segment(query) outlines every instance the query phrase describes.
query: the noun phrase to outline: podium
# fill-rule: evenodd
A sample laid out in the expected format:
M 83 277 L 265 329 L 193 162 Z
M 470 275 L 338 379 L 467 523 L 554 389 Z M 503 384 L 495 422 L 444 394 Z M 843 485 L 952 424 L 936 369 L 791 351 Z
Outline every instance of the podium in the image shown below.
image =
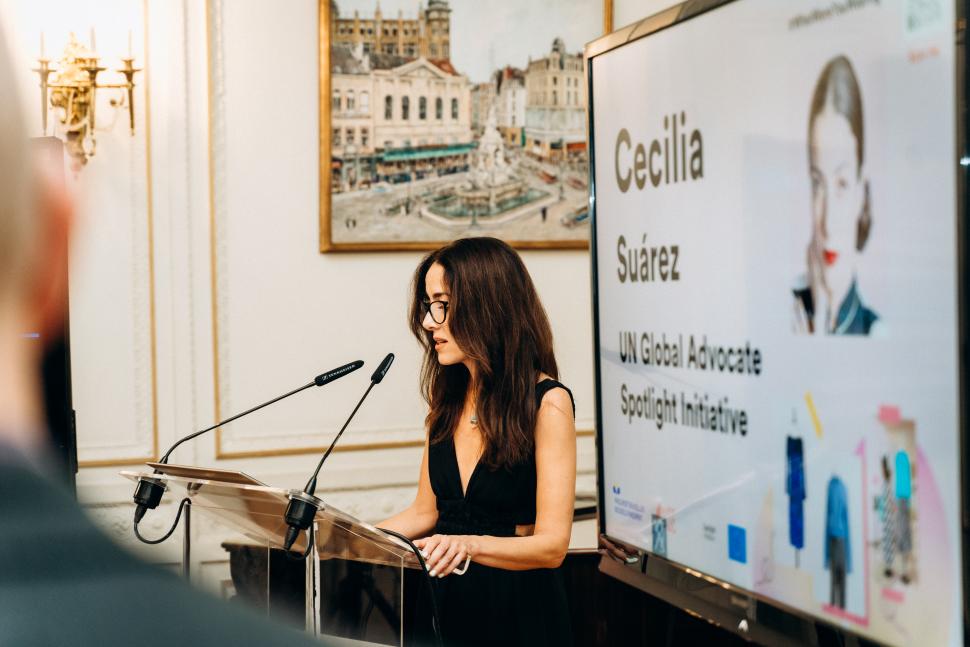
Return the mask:
M 417 559 L 405 543 L 317 499 L 319 508 L 312 525 L 312 545 L 307 545 L 307 532 L 301 533 L 292 549 L 292 554 L 305 553 L 305 627 L 310 634 L 353 644 L 404 645 L 406 615 L 404 611 L 403 586 L 405 569 L 421 569 Z M 166 487 L 168 500 L 173 502 L 188 498 L 191 509 L 196 509 L 215 518 L 250 539 L 260 551 L 265 550 L 266 581 L 270 582 L 272 564 L 271 553 L 281 551 L 287 528 L 283 517 L 291 494 L 302 493 L 268 486 L 242 472 L 157 463 L 147 463 L 159 473 L 122 471 L 121 475 L 133 481 L 143 478 L 156 480 Z M 383 574 L 383 586 L 371 586 L 365 592 L 370 597 L 364 613 L 356 613 L 352 623 L 337 617 L 332 605 L 324 605 L 325 588 L 329 593 L 339 595 L 340 582 L 321 581 L 321 561 L 338 560 L 379 567 Z M 186 561 L 189 544 L 185 543 Z

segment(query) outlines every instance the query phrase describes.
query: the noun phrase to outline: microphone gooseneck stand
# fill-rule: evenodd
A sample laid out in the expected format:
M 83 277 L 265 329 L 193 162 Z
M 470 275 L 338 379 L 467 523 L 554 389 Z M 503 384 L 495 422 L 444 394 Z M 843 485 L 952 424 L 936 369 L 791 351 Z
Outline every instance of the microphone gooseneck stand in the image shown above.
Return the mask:
M 314 386 L 323 386 L 361 368 L 364 363 L 360 359 L 316 376 L 313 380 L 304 385 L 250 409 L 219 422 L 205 429 L 199 430 L 180 439 L 168 449 L 159 462 L 167 465 L 170 456 L 175 449 L 182 444 L 199 436 L 247 415 Z M 133 498 L 136 508 L 134 514 L 134 534 L 141 542 L 149 544 L 158 544 L 169 538 L 177 526 L 183 510 L 191 503 L 187 498 L 181 502 L 172 527 L 159 539 L 146 539 L 140 533 L 138 527 L 147 510 L 156 508 L 159 504 L 166 488 L 161 479 L 143 478 L 138 481 Z M 161 471 L 156 468 L 153 472 L 158 475 Z
M 290 559 L 305 560 L 311 553 L 314 541 L 312 523 L 321 502 L 314 495 L 320 470 L 349 424 L 375 385 L 380 383 L 388 371 L 394 359 L 393 353 L 389 353 L 374 372 L 371 378 L 371 383 L 320 460 L 302 492 L 291 492 L 290 500 L 285 513 L 285 520 L 288 526 L 284 546 L 287 557 L 291 556 L 291 549 L 301 531 L 307 531 L 307 548 L 299 557 Z M 432 625 L 436 646 L 443 647 L 441 627 L 434 583 L 420 550 L 409 538 L 395 531 L 381 528 L 376 529 L 403 542 L 412 550 L 423 572 L 430 596 L 432 616 Z
M 314 495 L 317 484 L 317 477 L 324 463 L 331 453 L 342 435 L 373 388 L 382 381 L 389 369 L 394 359 L 394 353 L 389 353 L 382 361 L 371 377 L 371 382 L 328 448 L 318 463 L 315 470 L 305 486 L 302 492 L 292 491 L 290 495 L 290 501 L 285 512 L 284 518 L 288 526 L 284 543 L 284 550 L 288 553 L 295 542 L 301 531 L 308 530 L 320 506 L 320 501 Z M 309 550 L 304 555 L 309 555 Z

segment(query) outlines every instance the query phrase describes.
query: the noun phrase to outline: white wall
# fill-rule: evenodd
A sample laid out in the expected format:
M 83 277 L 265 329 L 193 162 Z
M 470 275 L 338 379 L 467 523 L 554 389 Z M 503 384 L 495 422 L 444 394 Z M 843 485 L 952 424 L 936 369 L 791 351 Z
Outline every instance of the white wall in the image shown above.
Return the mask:
M 394 367 L 341 440 L 348 445 L 420 442 L 425 408 L 417 392 L 418 348 L 406 328 L 407 288 L 420 253 L 321 255 L 318 251 L 317 0 L 290 0 L 284 8 L 270 0 L 146 0 L 146 4 L 117 0 L 127 6 L 129 19 L 99 22 L 99 42 L 125 42 L 128 27 L 134 29 L 136 56 L 141 48 L 142 8 L 147 8 L 147 107 L 133 144 L 122 126 L 100 136 L 106 144 L 75 181 L 81 199 L 81 229 L 74 249 L 71 303 L 78 438 L 82 458 L 89 463 L 149 457 L 154 439 L 162 450 L 185 433 L 212 424 L 218 408 L 223 417 L 302 384 L 323 370 L 360 357 L 368 363 L 364 370 L 323 389 L 302 394 L 224 430 L 218 448 L 214 435 L 179 449 L 172 462 L 241 469 L 271 484 L 288 487 L 301 485 L 318 454 L 272 455 L 288 448 L 323 447 L 346 416 L 373 368 L 388 350 L 398 354 Z M 588 253 L 555 251 L 523 253 L 552 321 L 563 379 L 577 396 L 577 428 L 591 432 L 594 418 Z M 342 451 L 331 456 L 318 492 L 336 506 L 373 522 L 406 505 L 413 493 L 421 451 L 418 447 Z M 75 7 L 77 26 L 57 24 L 86 34 L 90 15 L 111 11 L 100 2 L 1 0 L 0 11 L 22 62 L 36 55 L 36 29 L 48 29 L 48 55 L 55 39 L 47 18 Z M 117 472 L 138 465 L 85 466 L 79 475 L 79 495 L 90 513 L 120 541 L 130 544 L 131 486 Z M 195 576 L 213 586 L 229 575 L 220 544 L 229 534 L 211 523 L 193 523 Z M 580 490 L 593 493 L 595 461 L 592 437 L 582 436 L 580 442 Z M 179 542 L 171 540 L 161 547 L 132 546 L 153 560 L 176 564 L 180 558 Z M 159 534 L 175 514 L 172 501 L 147 516 L 145 534 Z M 37 113 L 36 80 L 25 63 L 21 98 L 29 115 Z M 266 455 L 224 458 L 254 452 Z

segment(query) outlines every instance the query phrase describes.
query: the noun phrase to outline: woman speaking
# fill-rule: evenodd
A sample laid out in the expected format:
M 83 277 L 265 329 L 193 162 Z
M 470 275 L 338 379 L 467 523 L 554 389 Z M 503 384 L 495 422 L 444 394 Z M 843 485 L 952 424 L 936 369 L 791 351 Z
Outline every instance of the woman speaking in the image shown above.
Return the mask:
M 522 259 L 506 244 L 494 238 L 460 239 L 426 256 L 414 274 L 409 326 L 425 350 L 420 388 L 430 407 L 426 420 L 428 432 L 415 500 L 407 509 L 379 525 L 416 539 L 432 576 L 437 579 L 443 639 L 450 645 L 571 645 L 571 632 L 564 589 L 557 569 L 567 552 L 572 522 L 576 465 L 574 406 L 570 391 L 559 382 L 550 325 Z

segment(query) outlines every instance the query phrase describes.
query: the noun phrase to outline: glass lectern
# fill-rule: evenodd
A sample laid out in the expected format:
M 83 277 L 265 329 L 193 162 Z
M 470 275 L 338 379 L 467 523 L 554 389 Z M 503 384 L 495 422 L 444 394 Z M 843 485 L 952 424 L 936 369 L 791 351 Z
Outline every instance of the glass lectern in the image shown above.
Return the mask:
M 302 533 L 292 548 L 293 554 L 306 552 L 304 585 L 306 630 L 314 635 L 365 641 L 372 643 L 404 646 L 405 620 L 412 614 L 404 612 L 405 569 L 421 569 L 418 561 L 406 544 L 319 500 L 319 509 L 314 521 L 313 545 L 307 550 L 307 533 Z M 149 465 L 161 473 L 124 471 L 121 475 L 133 481 L 143 478 L 155 479 L 163 483 L 171 500 L 188 498 L 193 509 L 210 515 L 249 538 L 265 555 L 266 583 L 271 580 L 269 570 L 273 564 L 293 570 L 293 560 L 270 559 L 271 552 L 281 551 L 287 527 L 283 517 L 292 491 L 268 486 L 241 472 L 155 463 Z M 347 581 L 335 581 L 345 576 L 336 574 L 348 574 L 368 584 L 359 590 L 364 599 L 351 613 L 346 610 Z M 374 570 L 380 570 L 380 577 L 374 577 Z

